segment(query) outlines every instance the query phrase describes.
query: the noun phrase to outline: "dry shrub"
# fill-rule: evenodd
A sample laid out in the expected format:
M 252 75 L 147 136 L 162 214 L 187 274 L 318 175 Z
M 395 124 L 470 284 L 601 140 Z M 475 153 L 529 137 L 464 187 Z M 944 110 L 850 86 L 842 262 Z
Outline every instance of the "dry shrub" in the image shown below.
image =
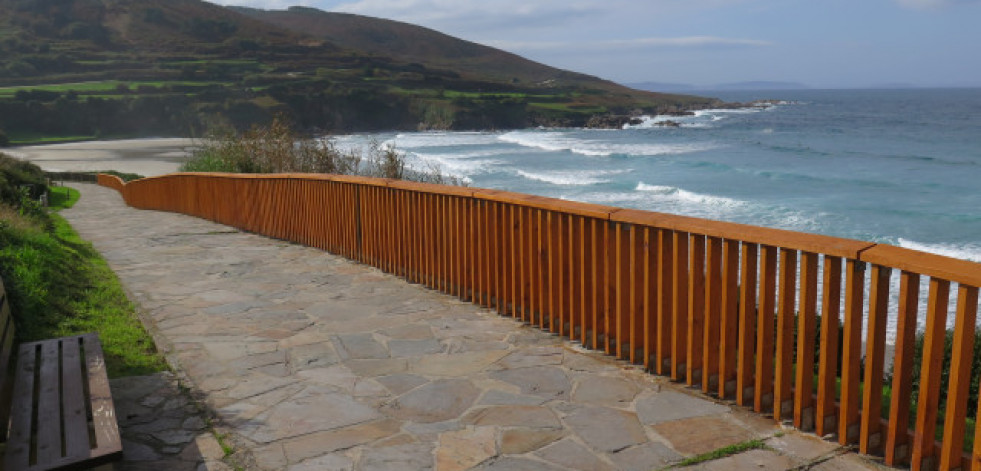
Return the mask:
M 298 135 L 284 117 L 278 115 L 269 126 L 255 126 L 241 135 L 229 129 L 219 129 L 212 132 L 190 159 L 181 166 L 181 171 L 198 172 L 261 173 L 319 173 L 366 176 L 446 184 L 463 185 L 463 180 L 443 175 L 438 166 L 432 166 L 424 171 L 418 171 L 407 168 L 405 154 L 392 147 L 385 147 L 374 141 L 368 148 L 343 151 L 337 148 L 334 141 L 328 137 L 309 139 Z
M 304 139 L 297 135 L 283 117 L 276 117 L 269 126 L 255 126 L 240 135 L 229 129 L 220 129 L 213 131 L 192 157 L 181 167 L 182 171 L 249 173 L 312 173 L 357 174 L 360 166 L 361 156 L 354 153 L 345 153 L 338 150 L 330 138 Z
M 43 228 L 41 224 L 33 218 L 27 215 L 22 214 L 22 211 L 6 204 L 0 203 L 0 230 L 9 228 L 19 232 L 35 232 L 39 233 L 43 232 Z

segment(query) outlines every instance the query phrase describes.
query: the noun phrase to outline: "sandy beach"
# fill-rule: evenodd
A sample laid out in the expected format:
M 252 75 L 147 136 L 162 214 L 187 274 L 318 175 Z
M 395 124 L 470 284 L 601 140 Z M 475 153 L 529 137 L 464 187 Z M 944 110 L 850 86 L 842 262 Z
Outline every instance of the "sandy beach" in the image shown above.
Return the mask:
M 159 175 L 176 172 L 181 164 L 189 155 L 195 144 L 194 140 L 186 138 L 147 138 L 141 139 L 102 141 L 92 141 L 8 148 L 1 151 L 7 154 L 32 162 L 47 171 L 97 171 L 112 170 L 149 176 Z

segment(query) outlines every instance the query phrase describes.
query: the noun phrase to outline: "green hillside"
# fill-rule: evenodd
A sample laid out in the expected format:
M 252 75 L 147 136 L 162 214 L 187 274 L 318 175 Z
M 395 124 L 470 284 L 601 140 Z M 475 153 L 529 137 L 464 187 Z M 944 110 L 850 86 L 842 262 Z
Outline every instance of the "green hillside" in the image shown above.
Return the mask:
M 706 107 L 719 103 L 711 99 L 636 91 L 586 75 L 555 69 L 505 52 L 404 23 L 302 8 L 276 12 L 223 7 L 196 0 L 1 0 L 0 9 L 0 127 L 15 143 L 51 139 L 152 135 L 198 135 L 216 124 L 244 128 L 282 113 L 307 130 L 360 131 L 391 129 L 460 129 L 513 128 L 538 125 L 582 125 L 594 115 L 666 111 Z
M 405 61 L 419 63 L 431 68 L 441 68 L 501 82 L 532 85 L 550 81 L 553 86 L 581 85 L 625 92 L 622 86 L 586 75 L 558 69 L 532 61 L 511 53 L 454 37 L 423 27 L 406 23 L 352 14 L 328 12 L 306 7 L 292 7 L 286 10 L 264 10 L 240 7 L 229 7 L 253 18 L 296 32 L 302 32 L 318 37 L 345 48 L 361 51 L 378 56 L 393 56 Z

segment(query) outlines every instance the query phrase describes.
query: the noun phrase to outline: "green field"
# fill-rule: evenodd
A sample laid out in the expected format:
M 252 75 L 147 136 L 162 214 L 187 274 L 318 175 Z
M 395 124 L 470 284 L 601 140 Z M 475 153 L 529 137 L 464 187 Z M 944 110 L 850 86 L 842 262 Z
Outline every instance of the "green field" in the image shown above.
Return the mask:
M 593 114 L 604 113 L 608 110 L 603 106 L 586 105 L 581 105 L 565 103 L 546 103 L 536 102 L 528 104 L 530 107 L 545 110 L 567 113 L 574 113 Z
M 121 85 L 133 90 L 141 86 L 161 88 L 165 86 L 204 86 L 224 84 L 226 82 L 212 81 L 129 81 L 108 80 L 102 81 L 82 82 L 36 85 L 0 87 L 0 98 L 10 98 L 15 96 L 18 91 L 33 91 L 33 90 L 63 93 L 73 91 L 89 96 L 94 92 L 107 92 L 119 90 Z M 97 95 L 101 97 L 110 95 Z
M 15 133 L 9 133 L 10 144 L 15 146 L 22 145 L 48 144 L 85 141 L 98 139 L 98 136 L 90 135 L 49 136 L 36 133 L 23 134 Z

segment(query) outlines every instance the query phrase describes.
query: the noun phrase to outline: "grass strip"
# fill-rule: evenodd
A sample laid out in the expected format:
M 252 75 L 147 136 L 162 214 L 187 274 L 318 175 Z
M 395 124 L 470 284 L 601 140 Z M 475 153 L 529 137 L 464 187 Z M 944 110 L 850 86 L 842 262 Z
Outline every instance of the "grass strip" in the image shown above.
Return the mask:
M 715 450 L 691 457 L 673 465 L 663 469 L 672 469 L 686 467 L 735 455 L 751 450 L 769 448 L 762 439 L 754 439 L 720 448 Z
M 70 208 L 77 202 L 80 197 L 80 194 L 77 190 L 63 186 L 58 187 L 49 187 L 49 208 L 53 210 L 58 210 Z
M 136 314 L 136 308 L 128 299 L 117 277 L 91 244 L 81 239 L 65 219 L 55 213 L 49 215 L 50 223 L 33 225 L 22 220 L 16 222 L 17 214 L 7 211 L 7 218 L 0 218 L 0 271 L 9 294 L 16 323 L 18 340 L 22 342 L 93 332 L 98 332 L 104 350 L 109 377 L 149 374 L 165 370 L 167 366 Z

